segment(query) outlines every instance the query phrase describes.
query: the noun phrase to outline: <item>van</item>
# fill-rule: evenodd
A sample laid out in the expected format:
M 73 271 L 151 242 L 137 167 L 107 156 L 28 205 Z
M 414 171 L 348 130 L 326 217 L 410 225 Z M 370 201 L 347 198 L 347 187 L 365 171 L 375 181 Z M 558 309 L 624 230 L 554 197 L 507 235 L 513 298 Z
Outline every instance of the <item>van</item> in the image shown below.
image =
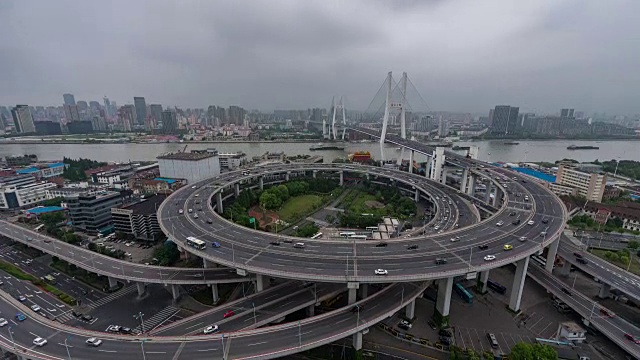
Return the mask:
M 492 333 L 487 333 L 487 337 L 492 348 L 498 348 L 499 346 L 496 338 L 494 334 Z
M 294 244 L 294 248 L 304 248 L 305 246 L 305 244 L 301 242 L 296 243 Z

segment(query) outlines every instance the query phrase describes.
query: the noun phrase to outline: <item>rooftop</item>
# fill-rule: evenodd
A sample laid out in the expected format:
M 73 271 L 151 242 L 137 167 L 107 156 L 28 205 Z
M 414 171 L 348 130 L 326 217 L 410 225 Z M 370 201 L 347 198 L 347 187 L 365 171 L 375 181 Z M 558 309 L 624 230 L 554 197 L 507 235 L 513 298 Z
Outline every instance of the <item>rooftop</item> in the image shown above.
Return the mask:
M 197 161 L 209 158 L 216 156 L 211 153 L 196 153 L 192 152 L 188 153 L 184 152 L 179 152 L 177 153 L 169 153 L 158 156 L 157 159 L 168 160 L 178 160 L 193 161 Z
M 138 202 L 124 206 L 121 208 L 131 210 L 135 213 L 142 214 L 152 214 L 157 212 L 158 207 L 167 197 L 167 195 L 161 194 L 154 195 L 148 196 Z
M 57 206 L 46 206 L 48 207 L 42 206 L 41 206 L 33 208 L 27 210 L 27 213 L 34 214 L 36 215 L 44 213 L 60 211 L 65 210 L 64 208 Z
M 572 333 L 583 333 L 587 331 L 584 329 L 579 325 L 576 322 L 570 321 L 566 322 L 561 323 L 561 326 L 568 331 Z

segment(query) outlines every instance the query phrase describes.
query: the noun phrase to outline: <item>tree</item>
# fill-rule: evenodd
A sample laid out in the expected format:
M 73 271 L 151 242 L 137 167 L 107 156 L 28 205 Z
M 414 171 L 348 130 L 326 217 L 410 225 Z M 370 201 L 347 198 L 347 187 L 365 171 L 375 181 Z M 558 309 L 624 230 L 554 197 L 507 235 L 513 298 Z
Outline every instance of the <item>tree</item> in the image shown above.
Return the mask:
M 179 250 L 177 248 L 176 244 L 172 242 L 165 242 L 162 247 L 156 248 L 153 253 L 154 258 L 158 259 L 158 265 L 162 266 L 166 266 L 174 264 L 178 260 L 180 256 Z
M 260 206 L 266 209 L 276 209 L 280 207 L 282 203 L 281 199 L 276 195 L 274 193 L 266 191 L 261 194 L 260 199 Z
M 298 228 L 296 232 L 296 236 L 303 237 L 310 237 L 314 235 L 318 232 L 319 228 L 314 224 L 310 223 L 302 226 Z
M 552 347 L 548 345 L 544 344 L 531 344 L 522 342 L 518 342 L 511 350 L 510 359 L 515 360 L 557 360 L 558 356 L 556 350 Z
M 630 240 L 627 245 L 627 248 L 634 250 L 638 249 L 640 247 L 640 243 L 636 240 Z

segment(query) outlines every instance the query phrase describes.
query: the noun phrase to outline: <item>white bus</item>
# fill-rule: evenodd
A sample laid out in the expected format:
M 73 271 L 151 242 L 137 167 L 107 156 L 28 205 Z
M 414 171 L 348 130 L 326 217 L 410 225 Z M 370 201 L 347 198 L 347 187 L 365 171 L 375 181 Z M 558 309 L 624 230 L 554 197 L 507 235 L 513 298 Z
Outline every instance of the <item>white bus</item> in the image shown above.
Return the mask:
M 378 226 L 368 226 L 370 227 L 366 227 L 366 230 L 371 231 L 376 231 L 378 230 Z
M 44 224 L 40 224 L 42 225 L 38 225 L 34 230 L 37 232 L 39 232 L 44 226 Z
M 202 240 L 198 239 L 194 237 L 187 237 L 187 239 L 186 243 L 190 246 L 197 249 L 202 250 L 206 249 L 206 243 Z
M 369 237 L 366 235 L 359 235 L 356 234 L 348 236 L 349 239 L 360 239 L 365 240 Z
M 338 234 L 342 237 L 350 237 L 354 235 L 356 235 L 356 233 L 354 232 L 341 232 Z
M 310 238 L 313 239 L 317 239 L 321 237 L 322 237 L 323 234 L 320 232 L 317 233 Z

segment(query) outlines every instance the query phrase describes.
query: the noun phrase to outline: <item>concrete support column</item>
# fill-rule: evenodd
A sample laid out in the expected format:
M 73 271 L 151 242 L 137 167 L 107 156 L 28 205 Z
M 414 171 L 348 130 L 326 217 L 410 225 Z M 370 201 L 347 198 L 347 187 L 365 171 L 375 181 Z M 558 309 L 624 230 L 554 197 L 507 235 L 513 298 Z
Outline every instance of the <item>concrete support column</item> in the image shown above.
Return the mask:
M 499 206 L 499 199 L 501 196 L 501 192 L 500 188 L 496 186 L 495 189 L 495 191 L 493 199 L 490 200 L 490 204 L 495 207 L 498 206 Z
M 432 157 L 427 157 L 427 161 L 425 165 L 425 176 L 428 178 L 433 179 L 432 171 L 433 159 Z
M 108 277 L 108 279 L 109 289 L 112 290 L 116 289 L 118 287 L 118 283 L 117 279 L 112 277 Z
M 235 197 L 236 195 L 236 197 L 240 195 L 240 184 L 238 183 L 236 183 L 234 187 Z
M 171 287 L 173 300 L 175 301 L 176 300 L 180 297 L 180 286 L 176 284 L 172 284 Z
M 560 239 L 558 238 L 549 245 L 546 260 L 545 270 L 550 273 L 552 273 L 556 257 Z
M 440 147 L 436 147 L 436 148 L 433 154 L 432 169 L 431 173 L 432 175 L 431 179 L 437 182 L 441 182 L 442 172 L 445 162 L 444 148 Z
M 222 196 L 222 192 L 218 192 L 216 195 L 217 203 L 216 209 L 219 214 L 222 214 L 224 209 L 223 208 Z
M 344 173 L 345 172 L 341 171 L 338 173 L 340 174 L 340 178 L 339 185 L 342 186 L 343 186 L 344 182 Z
M 487 271 L 480 272 L 480 276 L 478 276 L 477 281 L 477 285 L 476 289 L 478 293 L 483 294 L 487 293 L 487 282 L 489 278 L 489 270 L 485 270 Z
M 460 185 L 460 192 L 465 193 L 466 193 L 466 189 L 469 175 L 469 170 L 466 168 L 465 168 L 462 175 Z
M 466 188 L 466 194 L 473 197 L 475 193 L 476 179 L 476 175 L 472 174 L 470 174 L 468 180 Z
M 441 182 L 442 184 L 446 184 L 446 180 L 448 175 L 448 169 L 447 167 L 443 167 L 442 173 L 442 177 Z
M 599 298 L 604 299 L 609 297 L 610 295 L 611 286 L 609 284 L 603 283 L 602 282 L 598 296 Z
M 211 284 L 212 294 L 213 303 L 215 304 L 216 303 L 219 301 L 219 292 L 218 285 L 216 284 Z
M 405 316 L 409 319 L 414 319 L 415 315 L 415 300 L 412 301 L 406 305 L 405 310 Z
M 359 290 L 360 292 L 360 299 L 363 299 L 367 297 L 368 295 L 368 284 L 360 284 Z
M 484 199 L 485 204 L 486 203 L 490 203 L 490 196 L 493 184 L 491 181 L 492 180 L 489 180 L 486 186 L 486 191 Z
M 437 298 L 435 306 L 436 306 L 434 313 L 434 320 L 441 328 L 445 328 L 449 326 L 449 318 L 450 306 L 453 283 L 453 277 L 438 280 L 438 287 Z
M 349 288 L 348 291 L 348 303 L 349 305 L 355 303 L 357 299 L 357 288 Z
M 286 172 L 285 175 L 285 180 L 288 182 L 290 179 L 290 172 Z
M 419 202 L 420 198 L 420 192 L 417 188 L 415 191 L 414 201 L 417 202 L 415 203 Z
M 315 304 L 311 305 L 306 308 L 306 313 L 307 317 L 311 317 L 315 315 Z
M 265 177 L 261 176 L 259 178 L 259 186 L 260 190 L 264 190 L 264 178 Z
M 362 336 L 363 336 L 362 332 L 358 332 L 353 335 L 353 346 L 354 350 L 359 351 L 362 349 Z
M 219 266 L 216 263 L 209 261 L 208 260 L 203 258 L 202 260 L 203 262 L 203 268 L 215 268 Z
M 312 177 L 315 179 L 317 176 L 317 172 L 318 171 L 314 170 L 312 172 Z
M 260 292 L 264 290 L 267 286 L 268 284 L 268 280 L 266 276 L 258 274 L 256 274 L 256 292 Z
M 558 275 L 567 276 L 571 273 L 570 272 L 571 265 L 568 261 L 564 260 L 565 261 L 561 264 L 563 265 L 559 267 L 558 271 Z
M 528 256 L 523 259 L 519 260 L 516 264 L 516 270 L 510 296 L 509 309 L 515 312 L 519 312 L 524 284 L 526 279 L 527 270 L 529 262 L 529 258 Z
M 409 173 L 413 173 L 413 169 L 414 155 L 414 150 L 412 150 L 410 151 L 409 164 L 408 171 Z
M 145 293 L 145 284 L 142 282 L 138 282 L 136 283 L 137 287 L 138 297 L 142 297 Z

